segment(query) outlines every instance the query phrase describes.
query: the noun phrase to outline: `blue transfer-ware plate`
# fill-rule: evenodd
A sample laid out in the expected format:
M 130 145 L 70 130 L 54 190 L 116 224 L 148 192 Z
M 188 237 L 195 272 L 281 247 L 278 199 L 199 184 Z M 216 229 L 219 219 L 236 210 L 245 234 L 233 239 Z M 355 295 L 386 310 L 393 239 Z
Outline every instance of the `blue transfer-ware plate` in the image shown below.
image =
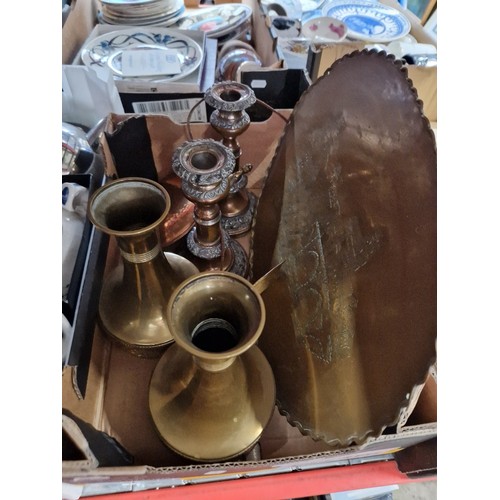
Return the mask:
M 160 83 L 182 79 L 196 70 L 202 62 L 203 54 L 201 47 L 191 38 L 166 28 L 156 27 L 137 27 L 112 32 L 99 36 L 86 43 L 82 50 L 81 57 L 83 63 L 88 67 L 101 67 L 108 66 L 113 73 L 115 79 L 127 79 L 136 78 L 123 76 L 121 69 L 121 56 L 124 51 L 141 48 L 164 50 L 169 49 L 176 50 L 180 65 L 180 73 L 169 75 L 141 78 Z
M 389 42 L 405 36 L 410 32 L 411 26 L 407 18 L 398 10 L 378 2 L 357 0 L 344 2 L 336 0 L 325 5 L 322 10 L 324 16 L 328 16 L 336 18 L 344 22 L 348 28 L 348 37 L 354 39 L 376 43 L 380 43 Z

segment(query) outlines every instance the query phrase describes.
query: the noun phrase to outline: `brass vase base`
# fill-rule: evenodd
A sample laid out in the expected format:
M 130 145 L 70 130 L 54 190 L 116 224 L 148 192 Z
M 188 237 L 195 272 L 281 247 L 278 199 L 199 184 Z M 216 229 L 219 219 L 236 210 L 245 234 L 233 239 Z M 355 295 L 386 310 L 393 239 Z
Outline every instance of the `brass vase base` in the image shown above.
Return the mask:
M 119 264 L 110 274 L 108 279 L 103 286 L 99 307 L 99 324 L 103 331 L 114 344 L 126 350 L 137 357 L 148 358 L 158 358 L 163 354 L 167 346 L 173 342 L 173 338 L 169 331 L 164 316 L 158 316 L 155 326 L 148 317 L 148 324 L 144 326 L 139 317 L 133 318 L 128 324 L 128 328 L 123 327 L 123 320 L 118 324 L 114 321 L 117 316 L 115 312 L 123 307 L 123 315 L 127 314 L 127 308 L 122 304 L 128 304 L 130 300 L 127 296 L 127 290 L 121 286 L 122 282 L 123 266 Z M 199 271 L 195 264 L 188 259 L 173 253 L 163 252 L 179 283 L 185 279 L 197 274 Z M 159 337 L 167 340 L 160 342 L 156 341 Z
M 156 429 L 162 441 L 180 456 L 200 462 L 209 462 L 229 460 L 250 450 L 259 439 L 275 408 L 274 393 L 262 389 L 274 386 L 274 377 L 269 363 L 258 347 L 254 346 L 236 360 L 230 367 L 230 372 L 211 372 L 200 370 L 190 354 L 173 343 L 160 359 L 152 375 L 149 398 L 150 409 Z M 196 390 L 196 397 L 191 397 Z
M 256 205 L 256 196 L 252 193 L 248 192 L 248 204 L 242 213 L 225 215 L 223 211 L 221 221 L 223 229 L 227 231 L 232 236 L 240 236 L 246 234 L 251 228 Z

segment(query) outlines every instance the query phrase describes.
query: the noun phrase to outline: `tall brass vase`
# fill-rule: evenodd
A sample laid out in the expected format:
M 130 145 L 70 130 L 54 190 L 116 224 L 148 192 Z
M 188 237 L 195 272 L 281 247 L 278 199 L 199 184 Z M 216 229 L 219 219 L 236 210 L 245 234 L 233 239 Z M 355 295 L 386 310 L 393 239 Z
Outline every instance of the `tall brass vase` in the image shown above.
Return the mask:
M 255 345 L 263 329 L 265 318 L 264 304 L 256 287 L 240 276 L 230 272 L 208 271 L 186 280 L 176 290 L 169 302 L 166 311 L 167 321 L 175 341 L 161 357 L 153 373 L 150 385 L 149 401 L 152 418 L 162 440 L 177 453 L 194 461 L 207 462 L 227 460 L 246 452 L 257 442 L 273 413 L 275 402 L 275 382 L 271 367 L 260 349 Z
M 159 228 L 167 216 L 170 208 L 170 199 L 168 193 L 160 184 L 147 179 L 130 177 L 109 182 L 96 191 L 89 202 L 88 213 L 89 218 L 96 228 L 116 238 L 121 258 L 120 263 L 104 278 L 99 305 L 99 321 L 104 331 L 116 342 L 134 354 L 143 357 L 158 357 L 173 340 L 164 315 L 164 308 L 178 284 L 188 277 L 198 272 L 196 266 L 186 259 L 173 254 L 165 255 L 160 246 Z

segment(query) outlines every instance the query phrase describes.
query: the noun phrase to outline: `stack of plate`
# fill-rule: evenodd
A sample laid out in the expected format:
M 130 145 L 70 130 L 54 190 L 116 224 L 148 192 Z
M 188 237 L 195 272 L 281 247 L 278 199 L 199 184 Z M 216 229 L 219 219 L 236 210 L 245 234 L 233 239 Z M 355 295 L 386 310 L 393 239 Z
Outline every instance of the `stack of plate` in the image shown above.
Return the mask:
M 169 26 L 174 23 L 184 14 L 185 10 L 184 0 L 100 0 L 101 8 L 98 14 L 98 22 L 104 24 L 137 26 Z
M 175 27 L 184 30 L 197 30 L 204 31 L 208 38 L 217 39 L 219 46 L 228 41 L 242 37 L 247 32 L 251 29 L 251 22 L 252 10 L 249 6 L 239 3 L 228 3 L 219 5 L 215 7 L 200 8 L 186 14 L 175 22 Z

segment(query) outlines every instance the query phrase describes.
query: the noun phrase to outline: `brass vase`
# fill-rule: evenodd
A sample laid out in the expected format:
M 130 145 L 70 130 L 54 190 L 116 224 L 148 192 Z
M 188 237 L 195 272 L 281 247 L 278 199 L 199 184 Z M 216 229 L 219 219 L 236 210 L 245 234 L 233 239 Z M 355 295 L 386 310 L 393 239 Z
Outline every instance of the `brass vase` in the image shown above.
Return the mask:
M 178 284 L 199 271 L 188 259 L 170 253 L 166 254 L 161 250 L 159 229 L 170 209 L 170 199 L 168 193 L 159 183 L 143 178 L 128 177 L 112 181 L 98 189 L 91 198 L 88 205 L 88 217 L 97 229 L 116 238 L 121 258 L 117 266 L 104 278 L 99 303 L 99 321 L 104 331 L 110 338 L 136 355 L 146 357 L 156 357 L 162 354 L 166 346 L 173 341 L 164 313 L 164 308 Z
M 256 344 L 265 324 L 265 309 L 257 285 L 253 285 L 241 276 L 227 272 L 204 272 L 183 282 L 176 290 L 166 308 L 167 321 L 175 341 L 161 357 L 152 375 L 149 396 L 150 411 L 156 428 L 162 440 L 177 453 L 192 460 L 203 462 L 221 461 L 233 458 L 246 452 L 256 444 L 272 415 L 275 404 L 275 384 L 271 366 Z

